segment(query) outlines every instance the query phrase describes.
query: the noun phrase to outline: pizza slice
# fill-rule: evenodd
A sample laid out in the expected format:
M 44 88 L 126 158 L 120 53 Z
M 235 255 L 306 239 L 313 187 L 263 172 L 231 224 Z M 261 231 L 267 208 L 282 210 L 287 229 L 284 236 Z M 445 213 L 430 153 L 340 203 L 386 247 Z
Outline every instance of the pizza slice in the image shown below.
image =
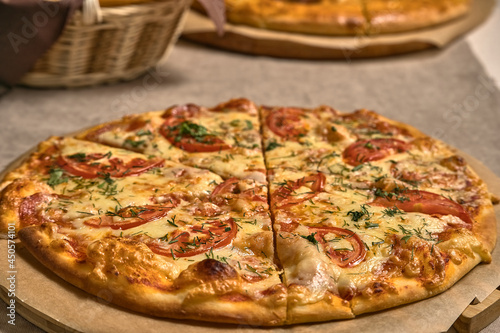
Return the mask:
M 401 0 L 397 1 L 387 0 L 278 0 L 225 0 L 226 6 L 226 14 L 228 22 L 239 25 L 245 25 L 264 29 L 303 34 L 324 35 L 353 35 L 362 36 L 411 31 L 435 26 L 463 16 L 470 10 L 471 0 Z M 198 3 L 194 8 L 203 11 L 203 9 Z
M 438 194 L 421 190 L 396 189 L 381 196 L 378 188 L 367 189 L 362 192 L 358 189 L 343 189 L 329 193 L 317 188 L 297 187 L 297 182 L 312 181 L 311 176 L 305 176 L 285 184 L 271 185 L 271 208 L 274 219 L 277 255 L 284 269 L 284 282 L 288 289 L 288 323 L 344 318 L 423 299 L 444 291 L 480 262 L 490 262 L 492 243 L 485 240 L 484 233 L 492 232 L 491 225 L 492 213 L 491 204 L 483 209 L 491 215 L 475 216 L 475 221 L 463 206 Z M 489 224 L 488 232 L 480 229 Z
M 194 319 L 206 321 L 259 325 L 279 325 L 285 322 L 286 292 L 279 277 L 280 270 L 274 262 L 274 251 L 269 222 L 255 215 L 250 219 L 228 213 L 213 216 L 193 215 L 192 211 L 197 211 L 197 206 L 185 205 L 173 208 L 164 206 L 152 212 L 151 207 L 135 208 L 136 218 L 131 210 L 118 212 L 120 219 L 102 225 L 80 219 L 66 221 L 65 225 L 50 223 L 26 227 L 19 231 L 19 237 L 28 250 L 41 262 L 65 280 L 86 291 L 101 297 L 106 296 L 110 302 L 139 312 L 162 317 Z M 134 221 L 141 224 L 133 227 L 129 224 Z
M 247 0 L 243 1 L 231 0 L 226 0 L 226 15 L 229 22 L 236 24 L 243 24 L 266 29 L 290 32 L 325 35 L 353 35 L 362 34 L 367 27 L 367 22 L 365 17 L 363 4 L 361 0 L 346 0 L 342 1 L 328 0 L 300 1 L 289 0 L 277 1 L 261 0 L 253 1 Z
M 398 305 L 429 297 L 447 289 L 479 262 L 489 262 L 496 238 L 491 197 L 484 185 L 462 159 L 455 155 L 448 147 L 408 126 L 389 120 L 370 111 L 362 110 L 349 114 L 343 114 L 326 107 L 312 109 L 263 107 L 261 111 L 266 163 L 268 168 L 271 204 L 270 208 L 274 219 L 277 253 L 284 270 L 284 282 L 288 289 L 288 323 L 343 318 Z
M 169 108 L 165 111 L 152 112 L 138 115 L 128 116 L 119 121 L 103 124 L 85 131 L 77 136 L 83 139 L 140 152 L 149 155 L 160 157 L 194 167 L 207 169 L 212 171 L 226 179 L 233 177 L 254 179 L 263 184 L 266 183 L 264 166 L 259 129 L 260 127 L 256 106 L 251 101 L 242 98 L 228 101 L 211 108 L 202 107 L 194 104 L 176 105 Z
M 465 15 L 469 11 L 471 0 L 441 0 L 437 1 L 429 0 L 409 0 L 396 2 L 388 0 L 363 0 L 369 25 L 369 34 L 393 33 L 420 29 L 441 24 Z
M 67 281 L 95 295 L 108 297 L 112 303 L 152 315 L 247 324 L 278 325 L 284 323 L 286 303 L 285 290 L 280 279 L 280 270 L 275 263 L 272 228 L 267 203 L 267 187 L 252 179 L 231 178 L 225 181 L 219 176 L 204 169 L 195 168 L 121 149 L 81 140 L 54 137 L 41 144 L 39 149 L 22 165 L 8 176 L 1 193 L 1 229 L 6 232 L 9 225 L 15 223 L 20 240 L 37 259 Z
M 6 230 L 7 223 L 15 223 L 17 228 L 26 226 L 30 224 L 39 224 L 45 221 L 55 221 L 68 212 L 65 206 L 77 207 L 80 202 L 92 203 L 99 202 L 99 206 L 106 207 L 125 206 L 144 204 L 150 200 L 149 192 L 152 187 L 148 180 L 161 177 L 155 173 L 166 164 L 162 158 L 150 157 L 124 150 L 116 149 L 88 142 L 69 138 L 53 137 L 40 144 L 38 149 L 21 165 L 7 175 L 2 183 L 0 195 L 1 231 Z M 50 202 L 56 199 L 66 201 L 67 205 L 49 208 Z M 35 211 L 35 206 L 42 205 L 48 205 L 46 210 Z M 131 195 L 124 188 L 133 188 L 137 191 Z M 73 210 L 73 217 L 78 214 L 78 210 Z

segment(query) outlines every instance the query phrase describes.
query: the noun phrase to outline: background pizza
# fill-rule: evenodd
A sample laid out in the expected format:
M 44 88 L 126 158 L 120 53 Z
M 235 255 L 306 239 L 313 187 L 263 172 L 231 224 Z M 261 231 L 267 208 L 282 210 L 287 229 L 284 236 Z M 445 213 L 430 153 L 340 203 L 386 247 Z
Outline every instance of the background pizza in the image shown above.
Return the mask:
M 151 315 L 259 325 L 277 325 L 345 318 L 430 297 L 447 289 L 480 262 L 489 262 L 496 238 L 491 196 L 480 179 L 452 149 L 409 126 L 389 120 L 367 110 L 344 114 L 325 106 L 314 109 L 287 107 L 258 107 L 246 99 L 237 99 L 208 108 L 190 104 L 172 107 L 164 111 L 134 115 L 81 132 L 73 138 L 52 138 L 42 143 L 32 156 L 3 180 L 0 201 L 0 225 L 4 233 L 14 223 L 22 241 L 34 256 L 64 279 L 95 295 L 104 288 L 112 291 L 114 303 Z
M 267 29 L 299 33 L 326 35 L 367 35 L 385 33 L 393 33 L 416 30 L 441 24 L 465 15 L 469 10 L 471 0 L 402 0 L 398 1 L 384 0 L 253 0 L 225 0 L 227 18 L 229 22 Z

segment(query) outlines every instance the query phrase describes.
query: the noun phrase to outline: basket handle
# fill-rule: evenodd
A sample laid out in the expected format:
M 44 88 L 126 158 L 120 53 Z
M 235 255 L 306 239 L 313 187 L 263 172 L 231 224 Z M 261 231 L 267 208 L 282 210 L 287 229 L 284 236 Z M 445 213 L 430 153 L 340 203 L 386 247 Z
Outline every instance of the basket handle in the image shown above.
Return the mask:
M 82 7 L 82 20 L 84 25 L 93 25 L 93 24 L 102 22 L 102 11 L 99 2 L 99 0 L 83 0 Z

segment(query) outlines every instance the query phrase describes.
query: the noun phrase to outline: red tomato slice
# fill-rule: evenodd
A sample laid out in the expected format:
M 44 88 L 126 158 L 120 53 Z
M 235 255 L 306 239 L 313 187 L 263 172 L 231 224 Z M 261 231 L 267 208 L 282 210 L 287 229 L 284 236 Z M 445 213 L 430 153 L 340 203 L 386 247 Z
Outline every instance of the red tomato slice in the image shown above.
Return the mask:
M 240 179 L 233 177 L 228 179 L 224 182 L 218 185 L 213 191 L 210 196 L 210 197 L 214 202 L 218 202 L 217 197 L 223 196 L 227 194 L 234 194 L 238 195 L 242 198 L 252 201 L 268 202 L 266 196 L 261 194 L 257 194 L 261 191 L 252 188 L 241 192 L 238 186 Z
M 385 134 L 389 134 L 396 135 L 401 134 L 407 136 L 411 136 L 411 135 L 406 128 L 380 120 L 378 115 L 372 111 L 363 110 L 359 110 L 353 113 L 342 115 L 339 117 L 345 121 L 357 123 L 356 128 L 362 129 L 375 130 Z
M 114 230 L 125 230 L 136 227 L 155 220 L 165 217 L 169 211 L 177 206 L 178 202 L 176 202 L 171 205 L 167 206 L 148 205 L 142 206 L 129 206 L 121 209 L 113 215 L 107 215 L 87 220 L 83 223 L 89 226 L 97 228 L 105 227 L 109 227 Z
M 390 199 L 381 197 L 377 197 L 372 203 L 375 205 L 386 207 L 395 207 L 406 212 L 418 212 L 431 215 L 452 215 L 458 217 L 467 224 L 468 228 L 472 228 L 473 221 L 468 212 L 459 204 L 438 194 L 424 191 L 412 190 L 408 190 L 400 194 L 399 200 L 395 198 Z M 406 197 L 409 200 L 405 200 Z
M 295 108 L 281 108 L 279 109 L 271 110 L 269 114 L 266 119 L 266 123 L 273 133 L 281 137 L 292 140 L 304 135 L 307 133 L 304 121 L 300 118 L 305 114 L 302 110 Z
M 220 195 L 228 193 L 235 193 L 235 192 L 238 187 L 239 179 L 235 177 L 233 177 L 228 179 L 222 183 L 216 186 L 211 195 L 211 197 L 213 196 Z
M 19 214 L 21 225 L 22 227 L 32 225 L 39 225 L 45 222 L 55 222 L 49 220 L 47 215 L 42 213 L 48 213 L 46 210 L 47 205 L 53 200 L 58 198 L 59 196 L 55 194 L 42 193 L 36 193 L 23 199 L 19 207 Z
M 274 192 L 272 196 L 272 201 L 273 205 L 277 208 L 283 208 L 291 206 L 313 198 L 319 192 L 323 191 L 326 182 L 326 178 L 324 174 L 320 172 L 316 174 L 305 177 L 295 181 L 288 181 L 286 185 L 283 186 Z M 293 193 L 298 189 L 303 186 L 311 188 L 311 192 L 305 193 Z
M 352 144 L 344 150 L 343 157 L 345 162 L 353 166 L 356 166 L 367 162 L 379 160 L 391 155 L 404 152 L 409 149 L 409 145 L 403 141 L 395 139 L 390 139 L 378 138 L 380 139 L 361 140 Z
M 85 137 L 85 139 L 96 142 L 102 142 L 99 140 L 99 136 L 106 132 L 111 131 L 115 129 L 120 129 L 127 132 L 131 132 L 136 131 L 146 126 L 147 122 L 145 120 L 137 118 L 132 118 L 124 120 L 117 122 L 111 123 L 101 127 L 89 133 Z
M 251 109 L 254 113 L 255 107 L 254 103 L 249 100 L 245 98 L 239 98 L 235 99 L 231 99 L 230 101 L 219 104 L 209 110 L 217 112 L 224 111 L 228 111 L 249 112 Z
M 160 133 L 173 145 L 188 152 L 215 152 L 232 148 L 231 146 L 226 144 L 223 140 L 211 134 L 208 134 L 204 127 L 193 123 L 182 118 L 171 117 L 166 120 L 164 124 L 160 128 Z
M 335 227 L 309 227 L 310 230 L 317 242 L 321 244 L 332 261 L 341 268 L 354 267 L 363 261 L 366 255 L 366 249 L 364 244 L 356 233 L 346 229 Z M 353 248 L 352 250 L 336 250 L 330 247 L 325 239 L 325 235 L 332 233 L 350 242 Z
M 190 226 L 186 226 L 178 229 L 168 235 L 168 240 L 156 240 L 148 244 L 151 250 L 158 254 L 170 257 L 188 257 L 207 252 L 211 249 L 215 249 L 223 247 L 231 243 L 235 237 L 237 232 L 237 226 L 232 218 L 227 219 L 229 220 L 221 221 L 219 220 Z
M 116 157 L 112 158 L 103 154 L 90 154 L 86 155 L 74 154 L 76 155 L 64 156 L 59 156 L 57 162 L 60 167 L 71 174 L 76 176 L 80 176 L 88 179 L 102 177 L 107 174 L 111 177 L 121 178 L 122 177 L 139 175 L 153 168 L 160 167 L 164 164 L 164 159 L 155 158 L 148 160 L 139 158 L 135 158 L 125 164 L 122 159 Z M 96 162 L 99 160 L 104 160 L 102 161 Z
M 181 105 L 175 105 L 169 108 L 162 114 L 162 118 L 168 119 L 172 118 L 176 118 L 181 119 L 191 118 L 197 115 L 200 111 L 200 106 L 190 103 L 189 104 Z

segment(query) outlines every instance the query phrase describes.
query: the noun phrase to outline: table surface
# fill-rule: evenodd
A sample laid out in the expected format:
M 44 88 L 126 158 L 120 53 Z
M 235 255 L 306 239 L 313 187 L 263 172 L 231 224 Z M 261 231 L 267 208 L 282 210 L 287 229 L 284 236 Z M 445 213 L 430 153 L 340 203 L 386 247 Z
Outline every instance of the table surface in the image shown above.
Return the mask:
M 493 14 L 486 23 L 476 29 L 465 38 L 473 51 L 482 64 L 487 74 L 491 77 L 498 87 L 500 82 L 500 5 L 498 2 L 496 8 Z M 40 331 L 32 327 L 21 318 L 17 318 L 19 326 L 15 327 L 8 325 L 3 325 L 5 319 L 1 318 L 0 321 L 1 322 L 0 331 L 13 332 L 24 332 L 28 331 L 37 332 Z M 488 333 L 500 332 L 500 318 L 481 332 Z M 4 168 L 8 161 L 2 160 L 0 163 L 0 168 Z M 71 100 L 64 100 L 60 102 L 67 105 L 71 105 Z M 48 93 L 43 91 L 36 91 L 32 94 L 37 95 Z M 18 126 L 13 123 L 7 123 L 6 127 Z M 0 115 L 3 115 L 2 105 L 0 102 Z M 500 168 L 493 168 L 498 176 Z M 248 89 L 244 87 L 242 94 L 246 93 Z M 496 110 L 496 114 L 500 117 L 500 110 Z M 0 150 L 7 146 L 0 144 Z M 122 96 L 121 100 L 125 102 L 126 98 Z M 34 137 L 32 142 L 38 142 Z M 203 48 L 200 48 L 200 52 L 203 52 Z M 2 315 L 4 317 L 4 312 L 0 312 Z M 453 332 L 452 328 L 449 332 Z M 18 95 L 23 96 L 23 93 Z M 203 75 L 203 69 L 202 73 L 199 75 Z M 43 108 L 43 105 L 39 107 Z

